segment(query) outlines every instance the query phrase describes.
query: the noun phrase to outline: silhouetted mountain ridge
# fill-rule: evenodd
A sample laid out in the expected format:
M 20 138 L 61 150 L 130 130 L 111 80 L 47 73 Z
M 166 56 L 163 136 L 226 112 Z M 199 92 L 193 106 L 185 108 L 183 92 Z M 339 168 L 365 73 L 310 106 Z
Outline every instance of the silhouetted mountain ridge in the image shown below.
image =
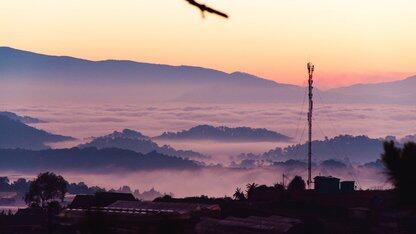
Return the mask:
M 412 76 L 405 79 L 386 82 L 363 84 L 357 84 L 345 87 L 342 87 L 329 90 L 328 93 L 332 93 L 340 96 L 344 98 L 351 98 L 351 102 L 358 102 L 391 104 L 410 104 L 414 106 L 416 98 L 416 92 L 414 91 L 416 87 L 416 76 Z
M 44 149 L 48 148 L 46 143 L 58 142 L 72 140 L 75 138 L 59 135 L 49 133 L 45 131 L 34 128 L 23 123 L 18 120 L 12 119 L 0 114 L 0 148 L 14 148 L 33 149 L 37 150 L 40 149 Z
M 373 139 L 363 135 L 359 136 L 345 135 L 340 135 L 330 139 L 320 140 L 314 140 L 312 143 L 312 156 L 314 161 L 323 161 L 333 159 L 340 161 L 350 160 L 351 162 L 364 163 L 373 161 L 379 158 L 383 150 L 383 143 L 384 139 Z M 260 155 L 246 154 L 240 155 L 240 158 L 246 158 L 250 156 L 258 158 L 263 158 L 272 159 L 275 161 L 281 161 L 291 159 L 305 160 L 307 156 L 307 143 L 302 144 L 292 145 L 284 148 L 278 147 Z
M 179 132 L 164 132 L 162 135 L 155 137 L 155 139 L 166 140 L 187 141 L 198 140 L 225 141 L 237 142 L 241 141 L 245 142 L 280 141 L 286 141 L 290 140 L 290 138 L 282 134 L 262 128 L 258 128 L 242 127 L 231 128 L 224 126 L 215 127 L 210 125 L 199 125 L 186 130 Z
M 146 63 L 123 60 L 111 60 L 93 61 L 66 56 L 52 56 L 0 46 L 0 81 L 9 81 L 10 86 L 3 98 L 7 98 L 12 94 L 23 90 L 21 86 L 23 84 L 25 89 L 32 88 L 32 98 L 53 97 L 57 99 L 93 98 L 106 99 L 109 92 L 117 92 L 120 99 L 135 98 L 141 101 L 149 100 L 204 101 L 240 102 L 273 101 L 291 101 L 301 99 L 304 88 L 292 85 L 281 84 L 241 72 L 229 73 L 207 68 L 188 66 L 176 66 Z M 64 87 L 67 92 L 56 92 L 57 88 Z M 138 98 L 136 93 L 142 93 Z M 123 92 L 119 92 L 122 87 Z
M 11 119 L 20 121 L 21 122 L 27 124 L 40 123 L 44 123 L 45 121 L 35 118 L 28 116 L 21 116 L 11 112 L 5 111 L 0 111 L 0 115 L 5 116 Z
M 0 149 L 0 169 L 5 169 L 15 171 L 34 171 L 59 170 L 108 172 L 112 170 L 142 170 L 165 169 L 195 169 L 201 166 L 192 161 L 180 158 L 163 155 L 154 151 L 147 154 L 142 154 L 128 150 L 116 148 L 111 148 L 99 149 L 92 147 L 90 148 L 50 149 L 37 151 L 18 149 Z
M 79 145 L 80 148 L 95 147 L 99 149 L 108 148 L 117 148 L 131 150 L 136 152 L 145 154 L 150 152 L 155 151 L 162 154 L 184 158 L 204 158 L 208 156 L 189 150 L 177 150 L 167 145 L 160 146 L 156 143 L 151 140 L 150 137 L 144 135 L 139 132 L 129 129 L 125 129 L 121 132 L 115 131 L 111 134 L 99 137 L 94 138 L 91 142 L 84 144 Z
M 20 50 L 8 47 L 0 47 L 0 81 L 7 81 L 7 88 L 0 87 L 0 100 L 15 100 L 23 97 L 16 94 L 30 91 L 32 100 L 48 100 L 52 98 L 56 100 L 93 100 L 132 101 L 142 102 L 151 101 L 169 101 L 192 102 L 225 103 L 292 102 L 301 103 L 306 87 L 280 83 L 242 72 L 227 73 L 213 69 L 185 65 L 177 66 L 147 63 L 124 60 L 110 60 L 94 61 L 66 56 L 54 56 Z M 359 84 L 323 91 L 315 88 L 314 92 L 319 94 L 327 103 L 367 103 L 390 104 L 404 104 L 413 105 L 416 98 L 416 92 L 412 92 L 416 87 L 416 75 L 407 79 L 371 84 Z M 117 93 L 117 95 L 107 95 L 110 93 Z

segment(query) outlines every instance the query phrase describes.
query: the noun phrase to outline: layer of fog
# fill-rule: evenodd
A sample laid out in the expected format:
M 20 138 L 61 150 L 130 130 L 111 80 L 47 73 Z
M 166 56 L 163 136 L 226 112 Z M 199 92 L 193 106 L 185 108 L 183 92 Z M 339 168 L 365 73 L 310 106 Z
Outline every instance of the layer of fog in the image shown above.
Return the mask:
M 133 129 L 150 136 L 155 136 L 167 131 L 179 131 L 190 128 L 199 124 L 223 125 L 231 127 L 245 126 L 270 129 L 292 137 L 294 142 L 280 143 L 242 143 L 192 142 L 185 143 L 171 142 L 158 142 L 162 144 L 169 144 L 179 149 L 190 149 L 222 158 L 226 156 L 249 152 L 258 153 L 280 146 L 302 142 L 306 140 L 305 128 L 306 124 L 306 105 L 296 104 L 266 104 L 224 105 L 179 103 L 171 104 L 162 103 L 121 105 L 96 103 L 84 104 L 42 104 L 2 103 L 2 109 L 39 118 L 48 122 L 34 125 L 35 127 L 56 133 L 77 137 L 77 141 L 57 144 L 52 147 L 71 147 L 89 140 L 90 136 L 99 136 L 127 128 Z M 388 135 L 403 136 L 416 133 L 416 109 L 409 106 L 385 105 L 328 105 L 318 101 L 317 99 L 315 106 L 314 119 L 314 139 L 322 139 L 326 136 L 331 137 L 341 134 L 366 135 L 376 138 Z
M 206 168 L 199 170 L 165 170 L 122 173 L 110 172 L 98 174 L 62 172 L 56 171 L 70 182 L 78 182 L 82 181 L 91 186 L 95 185 L 109 189 L 113 188 L 117 189 L 123 185 L 127 185 L 134 189 L 138 189 L 144 191 L 153 188 L 163 193 L 172 193 L 177 197 L 206 195 L 218 197 L 227 196 L 232 196 L 236 187 L 245 188 L 247 183 L 265 184 L 270 186 L 276 183 L 282 183 L 282 176 L 283 172 L 289 178 L 284 182 L 287 184 L 289 179 L 293 178 L 295 175 L 299 175 L 306 179 L 306 170 L 302 169 L 298 169 L 284 170 L 276 168 L 233 169 L 227 168 Z M 373 188 L 384 189 L 390 188 L 390 183 L 387 182 L 385 174 L 380 170 L 370 169 L 356 168 L 353 170 L 342 170 L 336 169 L 328 171 L 314 171 L 314 175 L 325 175 L 330 174 L 338 177 L 344 180 L 356 180 L 358 188 L 363 189 Z M 12 180 L 22 177 L 32 179 L 38 172 L 33 172 L 33 174 L 21 174 L 14 172 L 1 172 L 1 176 L 8 176 Z
M 276 147 L 305 141 L 306 106 L 291 104 L 260 104 L 226 105 L 175 103 L 177 104 L 155 103 L 144 105 L 135 104 L 121 105 L 92 103 L 88 104 L 48 104 L 2 103 L 2 109 L 25 115 L 39 118 L 48 122 L 34 125 L 35 127 L 55 133 L 77 137 L 77 141 L 54 145 L 52 147 L 71 147 L 89 140 L 90 136 L 99 136 L 127 128 L 133 129 L 153 137 L 167 131 L 179 131 L 200 124 L 223 125 L 231 127 L 246 126 L 273 130 L 294 138 L 294 142 L 280 143 L 242 143 L 194 142 L 183 143 L 173 142 L 158 142 L 163 144 L 167 143 L 178 149 L 190 149 L 214 156 L 213 161 L 228 165 L 230 156 L 248 152 L 259 153 Z M 270 185 L 281 181 L 283 171 L 267 168 L 241 169 L 217 168 L 208 168 L 195 171 L 158 171 L 138 172 L 125 174 L 109 172 L 105 174 L 86 174 L 61 172 L 71 182 L 85 181 L 89 185 L 96 185 L 108 188 L 117 188 L 123 185 L 128 185 L 133 189 L 147 190 L 153 188 L 166 193 L 172 192 L 177 196 L 205 195 L 216 196 L 232 195 L 236 187 L 242 187 L 251 182 Z M 409 106 L 383 105 L 325 105 L 317 100 L 315 110 L 314 139 L 321 139 L 326 136 L 331 137 L 341 134 L 366 135 L 375 138 L 393 135 L 400 137 L 416 133 L 416 109 Z M 371 169 L 358 169 L 354 171 L 334 171 L 330 174 L 348 180 L 357 180 L 360 188 L 386 188 L 390 186 L 382 172 Z M 306 171 L 284 171 L 289 177 L 299 174 L 306 179 Z M 315 171 L 314 175 L 329 173 L 330 172 Z M 38 172 L 34 172 L 27 177 L 34 177 Z M 14 174 L 5 171 L 4 175 Z

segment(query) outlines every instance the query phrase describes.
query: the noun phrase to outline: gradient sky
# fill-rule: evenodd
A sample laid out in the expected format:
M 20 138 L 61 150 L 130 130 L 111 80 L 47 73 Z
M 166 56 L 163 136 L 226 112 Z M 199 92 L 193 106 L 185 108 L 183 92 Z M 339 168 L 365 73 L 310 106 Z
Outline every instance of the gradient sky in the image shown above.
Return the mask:
M 309 59 L 317 65 L 316 84 L 323 88 L 345 85 L 360 82 L 373 82 L 399 79 L 416 74 L 416 1 L 411 0 L 233 0 L 201 1 L 228 13 L 231 17 L 228 21 L 210 14 L 203 19 L 197 9 L 190 6 L 182 0 L 3 0 L 1 5 L 0 24 L 0 45 L 50 54 L 67 55 L 96 60 L 111 58 L 177 65 L 186 64 L 213 68 L 229 72 L 240 70 L 280 82 L 302 84 L 305 79 L 305 64 Z

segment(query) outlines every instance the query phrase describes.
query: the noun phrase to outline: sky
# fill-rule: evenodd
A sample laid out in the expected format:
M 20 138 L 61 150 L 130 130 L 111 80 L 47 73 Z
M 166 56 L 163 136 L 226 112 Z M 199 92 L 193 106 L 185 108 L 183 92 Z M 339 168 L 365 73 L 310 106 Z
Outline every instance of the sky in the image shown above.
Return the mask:
M 208 14 L 203 18 L 198 10 L 181 0 L 2 0 L 0 19 L 0 45 L 54 55 L 67 55 L 95 60 L 110 59 L 126 59 L 145 62 L 179 65 L 185 64 L 212 68 L 228 72 L 243 71 L 282 83 L 303 84 L 306 79 L 306 61 L 312 61 L 316 66 L 316 85 L 324 89 L 358 83 L 377 82 L 401 79 L 416 74 L 415 62 L 416 58 L 416 0 L 274 0 L 201 0 L 199 1 L 230 14 L 229 20 Z

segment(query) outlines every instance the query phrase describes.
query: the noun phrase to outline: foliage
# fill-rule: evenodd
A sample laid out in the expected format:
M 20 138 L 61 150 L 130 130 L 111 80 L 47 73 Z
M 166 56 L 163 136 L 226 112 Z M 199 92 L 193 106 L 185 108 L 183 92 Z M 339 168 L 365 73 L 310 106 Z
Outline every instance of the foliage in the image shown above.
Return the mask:
M 404 144 L 403 148 L 396 147 L 394 141 L 384 142 L 384 152 L 381 156 L 381 160 L 385 166 L 387 175 L 389 176 L 389 180 L 393 183 L 398 193 L 401 202 L 407 204 L 411 203 L 416 205 L 415 195 L 416 197 L 416 176 L 415 172 L 416 166 L 416 143 L 410 142 Z
M 305 190 L 306 185 L 304 180 L 299 176 L 295 176 L 289 184 L 287 188 L 288 191 L 301 191 Z
M 250 184 L 250 183 L 246 185 L 246 189 L 247 197 L 250 198 L 255 189 L 259 186 L 257 185 L 259 184 L 253 183 Z
M 285 189 L 284 185 L 279 183 L 275 183 L 277 184 L 274 184 L 274 186 L 277 190 L 282 191 L 286 190 Z
M 236 188 L 236 190 L 234 194 L 233 193 L 233 197 L 236 201 L 237 200 L 241 201 L 246 200 L 245 194 L 244 193 L 240 188 Z
M 107 191 L 103 188 L 96 186 L 89 187 L 83 182 L 79 182 L 78 184 L 74 183 L 70 183 L 68 186 L 68 192 L 71 194 L 94 194 L 97 192 L 103 192 Z
M 10 186 L 8 177 L 0 177 L 0 191 L 10 191 Z
M 25 197 L 25 202 L 29 205 L 33 206 L 34 205 L 41 206 L 45 208 L 48 203 L 52 201 L 59 200 L 63 201 L 66 193 L 67 193 L 67 188 L 68 182 L 61 176 L 55 174 L 51 172 L 46 172 L 38 175 L 38 176 L 35 180 L 31 182 L 28 192 Z

